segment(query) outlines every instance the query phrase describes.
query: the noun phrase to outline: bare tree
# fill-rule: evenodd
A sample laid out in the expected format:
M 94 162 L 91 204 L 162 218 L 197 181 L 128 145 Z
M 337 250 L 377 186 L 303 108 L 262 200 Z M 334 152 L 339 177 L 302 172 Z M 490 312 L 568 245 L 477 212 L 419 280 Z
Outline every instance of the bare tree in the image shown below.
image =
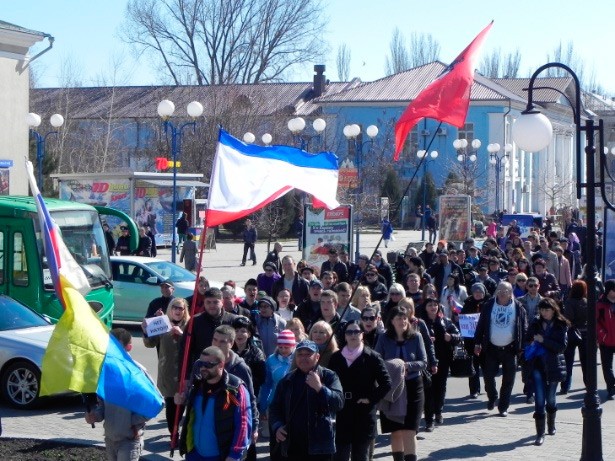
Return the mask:
M 568 42 L 565 47 L 560 40 L 557 47 L 554 49 L 553 54 L 547 54 L 547 62 L 559 62 L 564 64 L 571 68 L 577 75 L 582 85 L 584 87 L 586 83 L 584 79 L 585 75 L 584 69 L 585 65 L 583 60 L 576 52 L 572 41 Z M 558 68 L 550 68 L 546 70 L 546 76 L 553 77 L 569 77 L 569 74 L 562 69 Z
M 316 61 L 327 51 L 321 40 L 326 21 L 321 0 L 130 0 L 127 7 L 127 17 L 122 30 L 122 38 L 139 52 L 150 55 L 156 65 L 160 66 L 176 85 L 190 83 L 201 85 L 239 83 L 253 83 L 280 80 L 288 70 L 296 65 Z
M 410 68 L 420 66 L 438 60 L 440 53 L 440 45 L 431 34 L 420 33 L 413 32 L 411 37 L 410 46 L 410 54 L 409 58 Z
M 541 176 L 537 186 L 538 191 L 544 195 L 546 204 L 549 206 L 549 214 L 555 214 L 556 211 L 560 209 L 572 206 L 574 202 L 573 192 L 574 190 L 575 182 L 571 177 L 566 178 L 559 174 L 555 174 L 551 179 L 545 171 Z
M 517 77 L 519 70 L 521 57 L 518 48 L 514 53 L 510 53 L 503 55 L 500 48 L 493 50 L 491 54 L 483 57 L 479 70 L 481 74 L 489 78 L 513 78 Z
M 350 77 L 350 70 L 351 52 L 349 47 L 343 42 L 338 48 L 336 62 L 338 77 L 339 81 L 348 81 Z
M 411 68 L 410 54 L 406 44 L 405 39 L 399 28 L 396 27 L 393 32 L 389 47 L 390 55 L 386 57 L 385 66 L 385 71 L 386 75 L 392 75 Z

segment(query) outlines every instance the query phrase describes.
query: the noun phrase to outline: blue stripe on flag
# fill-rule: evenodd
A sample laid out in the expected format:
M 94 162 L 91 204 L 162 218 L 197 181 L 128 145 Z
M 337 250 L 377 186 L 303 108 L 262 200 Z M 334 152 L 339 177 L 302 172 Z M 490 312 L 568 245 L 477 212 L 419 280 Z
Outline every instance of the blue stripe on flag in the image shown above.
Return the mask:
M 312 154 L 294 147 L 277 145 L 265 147 L 251 144 L 247 144 L 235 138 L 221 128 L 219 136 L 220 143 L 233 149 L 246 156 L 278 160 L 300 167 L 330 170 L 338 170 L 338 158 L 333 152 L 321 152 L 316 154 Z

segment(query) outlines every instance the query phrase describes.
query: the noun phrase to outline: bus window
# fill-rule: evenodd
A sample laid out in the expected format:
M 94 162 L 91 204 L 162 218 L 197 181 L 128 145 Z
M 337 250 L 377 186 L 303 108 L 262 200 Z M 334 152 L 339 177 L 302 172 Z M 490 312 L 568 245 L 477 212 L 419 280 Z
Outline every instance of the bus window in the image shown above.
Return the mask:
M 23 233 L 19 232 L 14 232 L 13 237 L 13 284 L 17 286 L 28 286 L 29 282 L 29 277 L 27 264 L 26 251 L 24 245 Z

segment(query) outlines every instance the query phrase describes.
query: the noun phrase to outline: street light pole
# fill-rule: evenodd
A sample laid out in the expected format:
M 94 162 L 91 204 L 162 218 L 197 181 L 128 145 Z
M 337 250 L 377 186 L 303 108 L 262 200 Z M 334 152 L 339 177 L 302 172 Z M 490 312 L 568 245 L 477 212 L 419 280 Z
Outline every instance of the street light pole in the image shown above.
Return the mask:
M 423 159 L 423 175 L 422 184 L 423 188 L 422 207 L 423 214 L 421 236 L 421 241 L 425 241 L 425 230 L 426 220 L 424 217 L 426 206 L 426 190 L 427 186 L 426 182 L 426 178 L 428 163 L 435 161 L 438 156 L 438 152 L 433 150 L 430 154 L 431 160 L 426 159 L 427 153 L 426 149 L 417 151 L 417 156 L 419 159 Z
M 361 127 L 357 124 L 353 124 L 351 125 L 346 125 L 343 130 L 343 134 L 348 140 L 353 142 L 355 153 L 355 163 L 357 170 L 358 187 L 355 195 L 357 199 L 356 202 L 358 210 L 360 207 L 360 199 L 359 195 L 363 193 L 362 172 L 362 166 L 363 158 L 362 151 L 364 146 L 369 143 L 371 149 L 374 139 L 378 134 L 379 131 L 377 125 L 371 125 L 367 127 L 366 132 L 369 138 L 367 141 L 361 142 L 357 139 L 361 132 Z M 359 217 L 355 222 L 355 262 L 358 261 L 360 255 L 360 211 L 356 213 Z
M 502 164 L 506 165 L 508 163 L 509 155 L 513 148 L 512 144 L 506 144 L 504 147 L 504 153 L 502 156 L 498 155 L 501 147 L 499 143 L 492 143 L 486 146 L 490 156 L 489 163 L 495 166 L 495 208 L 497 213 L 500 209 L 500 199 L 499 195 L 500 189 L 500 175 Z
M 482 144 L 479 139 L 472 139 L 471 145 L 474 150 L 469 152 L 468 147 L 468 143 L 467 139 L 455 139 L 453 142 L 453 147 L 458 151 L 457 159 L 462 165 L 463 171 L 464 191 L 466 195 L 470 195 L 467 182 L 468 180 L 469 173 L 468 161 L 472 163 L 476 162 L 478 150 Z
M 577 198 L 581 199 L 581 189 L 586 188 L 587 232 L 585 253 L 588 308 L 586 376 L 586 391 L 582 410 L 583 422 L 582 449 L 581 460 L 589 461 L 602 460 L 601 408 L 597 388 L 597 345 L 596 322 L 596 218 L 596 187 L 600 187 L 602 200 L 607 208 L 615 211 L 615 207 L 608 199 L 605 192 L 605 171 L 610 175 L 607 169 L 604 145 L 604 136 L 603 121 L 599 119 L 597 128 L 593 119 L 581 120 L 581 91 L 578 76 L 567 66 L 558 62 L 552 62 L 539 67 L 531 77 L 529 82 L 527 107 L 513 126 L 512 134 L 518 146 L 527 152 L 539 152 L 548 146 L 552 139 L 553 129 L 550 121 L 534 106 L 533 99 L 535 81 L 539 74 L 548 68 L 561 68 L 573 77 L 575 88 L 575 97 L 574 104 L 560 91 L 550 87 L 547 88 L 557 91 L 567 99 L 572 107 L 575 126 L 577 173 Z M 594 139 L 596 132 L 599 136 L 600 182 L 596 184 L 595 173 L 595 160 L 596 148 Z M 584 182 L 581 173 L 582 152 L 581 147 L 581 132 L 585 132 L 585 153 L 586 173 Z M 548 89 L 541 86 L 540 89 Z
M 157 111 L 163 122 L 165 133 L 171 132 L 171 149 L 173 165 L 173 170 L 172 193 L 173 197 L 172 212 L 172 263 L 176 262 L 177 245 L 175 227 L 177 219 L 177 160 L 181 152 L 181 140 L 184 128 L 191 127 L 194 131 L 196 124 L 196 118 L 202 115 L 203 111 L 203 106 L 195 100 L 187 105 L 187 113 L 194 120 L 180 125 L 173 124 L 170 119 L 175 110 L 175 104 L 169 100 L 163 100 L 158 105 Z
M 30 128 L 30 132 L 34 137 L 36 141 L 37 178 L 38 185 L 42 191 L 44 190 L 43 177 L 43 162 L 45 155 L 45 148 L 47 137 L 53 134 L 58 134 L 57 130 L 49 132 L 43 135 L 35 130 L 41 123 L 41 116 L 35 113 L 29 113 L 26 117 L 26 122 Z M 53 114 L 50 118 L 50 124 L 55 128 L 60 128 L 64 122 L 63 116 L 59 114 Z

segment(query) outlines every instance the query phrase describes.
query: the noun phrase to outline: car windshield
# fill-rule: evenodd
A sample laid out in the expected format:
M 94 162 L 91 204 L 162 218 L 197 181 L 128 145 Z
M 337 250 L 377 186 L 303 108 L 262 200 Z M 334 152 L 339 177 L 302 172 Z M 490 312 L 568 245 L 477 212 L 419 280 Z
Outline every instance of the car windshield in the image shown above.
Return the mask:
M 6 296 L 0 296 L 0 331 L 4 331 L 34 327 L 45 326 L 50 324 L 43 318 L 25 306 Z
M 174 282 L 194 282 L 196 279 L 196 275 L 180 266 L 166 261 L 156 261 L 145 263 L 145 265 L 158 274 L 165 280 L 170 280 Z

